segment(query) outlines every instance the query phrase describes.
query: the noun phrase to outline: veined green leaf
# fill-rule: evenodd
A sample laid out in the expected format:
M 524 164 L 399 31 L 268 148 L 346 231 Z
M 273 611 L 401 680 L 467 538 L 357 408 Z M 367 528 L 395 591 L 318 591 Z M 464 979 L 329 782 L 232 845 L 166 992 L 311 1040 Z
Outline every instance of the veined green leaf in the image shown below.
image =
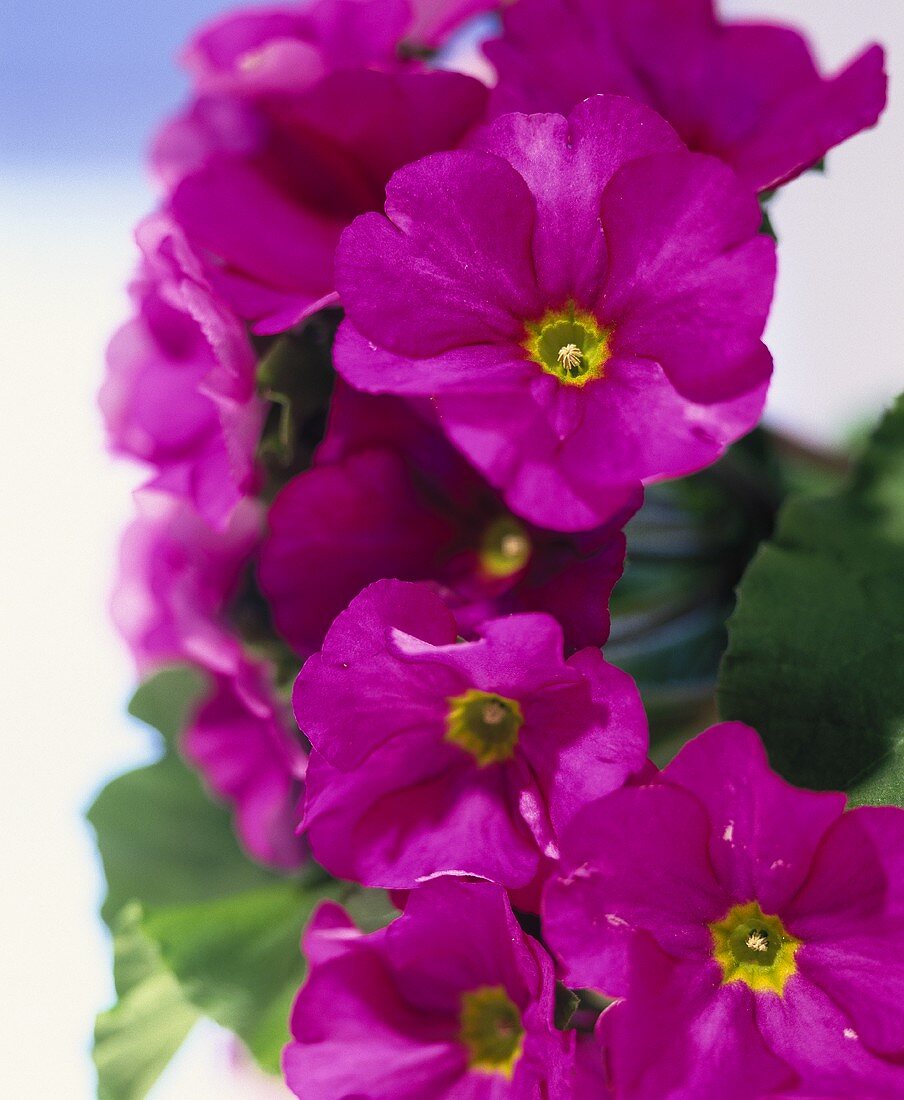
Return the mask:
M 882 422 L 844 490 L 821 498 L 794 497 L 782 510 L 774 539 L 761 548 L 739 587 L 737 608 L 729 623 L 730 642 L 721 670 L 719 700 L 722 716 L 748 722 L 762 734 L 774 766 L 791 781 L 811 788 L 849 790 L 854 802 L 904 803 L 904 401 L 902 397 Z

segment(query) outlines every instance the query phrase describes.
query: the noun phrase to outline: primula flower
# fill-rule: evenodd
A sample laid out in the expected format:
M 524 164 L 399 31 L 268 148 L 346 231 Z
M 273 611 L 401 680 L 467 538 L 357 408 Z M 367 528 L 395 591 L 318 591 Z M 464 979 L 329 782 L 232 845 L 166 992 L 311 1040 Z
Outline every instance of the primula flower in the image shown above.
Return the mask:
M 108 373 L 99 398 L 112 450 L 148 464 L 156 470 L 148 485 L 186 500 L 209 523 L 222 528 L 240 501 L 256 487 L 255 451 L 265 412 L 255 390 L 255 357 L 242 325 L 210 290 L 196 260 L 191 255 L 175 227 L 160 218 L 149 218 L 138 231 L 145 254 L 144 265 L 132 289 L 137 315 L 114 336 L 108 351 Z
M 675 128 L 691 148 L 721 157 L 758 191 L 778 187 L 819 162 L 834 146 L 876 123 L 886 103 L 887 85 L 882 48 L 873 45 L 835 77 L 825 78 L 819 72 L 807 41 L 797 32 L 784 26 L 721 21 L 711 0 L 539 0 L 520 0 L 503 8 L 503 36 L 483 47 L 499 77 L 491 100 L 491 112 L 554 110 L 564 112 L 594 93 L 621 93 L 656 108 Z
M 567 981 L 625 999 L 604 1012 L 600 1025 L 615 1096 L 643 1100 L 672 1096 L 759 1098 L 771 1094 L 890 1098 L 904 1095 L 904 814 L 897 808 L 859 808 L 844 814 L 845 796 L 795 789 L 772 772 L 755 731 L 731 722 L 712 728 L 687 746 L 654 784 L 622 790 L 583 809 L 561 838 L 561 868 L 544 893 L 544 933 L 565 965 Z
M 430 420 L 430 408 L 417 410 L 399 398 L 368 396 L 339 383 L 334 392 L 327 431 L 313 467 L 296 477 L 281 492 L 268 513 L 268 533 L 261 550 L 259 577 L 279 631 L 303 657 L 319 649 L 329 624 L 362 588 L 378 579 L 431 580 L 455 613 L 462 634 L 470 635 L 481 621 L 506 613 L 531 610 L 550 612 L 563 626 L 566 651 L 605 643 L 609 629 L 608 598 L 624 567 L 625 541 L 620 529 L 642 497 L 610 524 L 579 535 L 563 535 L 518 520 Z
M 304 950 L 311 971 L 294 1004 L 291 1020 L 292 1040 L 283 1054 L 284 1075 L 289 1086 L 303 1100 L 535 1100 L 566 1095 L 574 1039 L 554 1029 L 555 981 L 551 960 L 541 946 L 519 928 L 504 891 L 494 884 L 464 882 L 446 878 L 427 884 L 413 893 L 402 915 L 385 928 L 363 936 L 339 906 L 327 902 L 319 908 L 305 935 Z
M 612 1100 L 613 1095 L 609 1087 L 605 1066 L 604 1051 L 596 1035 L 589 1029 L 589 1020 L 584 1027 L 575 1029 L 575 1052 L 570 1090 L 563 1094 L 562 1100 Z M 579 1009 L 578 1013 L 584 1015 L 583 1010 Z M 571 1026 L 576 1026 L 574 1017 Z
M 316 750 L 309 763 L 303 825 L 316 858 L 334 874 L 375 886 L 404 889 L 445 871 L 484 877 L 511 887 L 526 887 L 557 854 L 555 835 L 585 801 L 613 790 L 643 766 L 647 744 L 646 718 L 632 679 L 605 662 L 597 649 L 586 649 L 563 661 L 561 628 L 551 617 L 540 614 L 515 615 L 483 624 L 478 641 L 462 642 L 452 613 L 430 585 L 382 581 L 368 587 L 331 626 L 321 651 L 308 659 L 296 682 L 294 700 L 297 722 Z
M 237 832 L 248 851 L 262 861 L 282 868 L 297 866 L 307 851 L 293 829 L 307 759 L 289 715 L 273 695 L 264 667 L 247 658 L 224 616 L 262 533 L 262 509 L 258 503 L 247 499 L 235 511 L 226 531 L 214 531 L 184 503 L 163 494 L 144 492 L 138 495 L 139 516 L 127 530 L 122 543 L 119 577 L 113 599 L 113 617 L 144 676 L 173 663 L 189 663 L 207 673 L 212 686 L 185 733 L 182 748 L 216 793 L 235 806 Z
M 302 12 L 236 15 L 205 33 L 189 52 L 190 66 L 200 74 L 200 92 L 185 113 L 167 126 L 157 141 L 153 157 L 156 170 L 171 191 L 165 204 L 202 260 L 214 288 L 260 333 L 282 332 L 334 297 L 333 259 L 340 232 L 357 214 L 382 207 L 386 181 L 398 167 L 427 153 L 456 146 L 484 114 L 488 92 L 478 81 L 457 73 L 421 70 L 423 66 L 385 60 L 398 34 L 414 23 L 407 5 L 326 0 Z
M 755 197 L 719 160 L 688 152 L 672 129 L 648 108 L 624 98 L 599 96 L 580 104 L 567 120 L 557 115 L 505 115 L 481 136 L 475 149 L 430 156 L 397 172 L 387 188 L 386 215 L 366 213 L 344 233 L 337 256 L 337 283 L 348 314 L 334 346 L 337 369 L 353 386 L 371 392 L 435 398 L 436 415 L 448 436 L 502 494 L 510 509 L 532 522 L 560 530 L 591 529 L 623 510 L 639 483 L 680 476 L 708 465 L 755 424 L 762 410 L 772 359 L 760 340 L 770 304 L 775 274 L 774 243 L 758 233 L 762 217 Z
M 364 67 L 392 71 L 416 65 L 423 52 L 437 50 L 447 36 L 470 17 L 492 6 L 481 0 L 345 0 L 321 0 L 317 3 L 288 4 L 270 8 L 243 10 L 222 16 L 203 28 L 190 43 L 182 58 L 200 92 L 274 89 L 278 91 L 307 88 L 331 71 Z
M 213 791 L 235 807 L 236 829 L 247 851 L 261 862 L 288 870 L 293 869 L 306 857 L 307 847 L 294 830 L 307 760 L 297 736 L 289 730 L 290 721 L 281 702 L 276 701 L 262 665 L 243 659 L 230 675 L 215 675 L 213 688 L 183 735 L 182 748 L 187 758 L 198 768 Z
M 112 600 L 112 616 L 119 631 L 130 648 L 140 672 L 145 676 L 164 665 L 186 660 L 214 673 L 233 673 L 238 663 L 239 643 L 224 622 L 223 613 L 236 591 L 242 574 L 260 541 L 263 527 L 263 508 L 255 501 L 247 500 L 235 511 L 225 531 L 214 530 L 184 502 L 168 495 L 144 490 L 135 495 L 139 514 L 126 530 L 121 543 L 118 576 Z

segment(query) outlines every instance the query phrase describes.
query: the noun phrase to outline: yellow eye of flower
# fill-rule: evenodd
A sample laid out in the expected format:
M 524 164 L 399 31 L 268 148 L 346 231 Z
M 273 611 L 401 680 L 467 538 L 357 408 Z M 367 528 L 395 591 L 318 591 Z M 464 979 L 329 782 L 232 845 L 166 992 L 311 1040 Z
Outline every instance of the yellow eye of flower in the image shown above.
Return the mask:
M 532 551 L 530 536 L 524 526 L 512 516 L 502 516 L 490 524 L 482 536 L 479 554 L 480 563 L 485 573 L 494 578 L 506 578 L 517 574 L 528 564 Z
M 526 324 L 523 346 L 531 359 L 546 372 L 556 377 L 562 384 L 581 387 L 604 375 L 605 364 L 610 357 L 609 339 L 611 334 L 609 330 L 602 329 L 592 313 L 578 309 L 572 301 L 564 309 L 548 311 L 539 321 Z
M 800 942 L 788 934 L 778 916 L 764 914 L 756 901 L 732 908 L 724 919 L 710 925 L 714 948 L 714 957 L 723 970 L 723 984 L 740 980 L 757 992 L 768 991 L 781 995 L 788 980 L 797 970 L 795 958 Z
M 512 1079 L 515 1066 L 523 1051 L 524 1030 L 519 1010 L 509 997 L 503 987 L 482 987 L 462 995 L 460 1039 L 468 1051 L 468 1061 L 471 1069 L 479 1072 L 499 1074 L 507 1079 Z
M 517 701 L 498 695 L 472 689 L 459 696 L 448 698 L 449 708 L 446 721 L 446 740 L 458 745 L 473 755 L 481 767 L 512 758 L 517 744 L 519 731 L 523 722 L 521 707 Z

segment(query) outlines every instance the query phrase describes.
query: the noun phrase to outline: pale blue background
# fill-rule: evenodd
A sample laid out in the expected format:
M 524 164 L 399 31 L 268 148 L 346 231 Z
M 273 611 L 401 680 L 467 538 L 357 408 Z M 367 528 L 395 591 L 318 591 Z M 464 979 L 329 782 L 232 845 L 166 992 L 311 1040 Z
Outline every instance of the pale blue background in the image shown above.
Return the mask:
M 0 582 L 0 1036 L 0 1098 L 90 1100 L 94 1082 L 87 1051 L 93 1014 L 111 999 L 107 943 L 95 915 L 102 885 L 81 812 L 105 778 L 148 757 L 148 739 L 123 717 L 134 672 L 108 625 L 105 608 L 119 530 L 129 515 L 134 472 L 105 458 L 95 400 L 107 336 L 128 311 L 123 288 L 136 258 L 130 228 L 155 202 L 140 159 L 161 116 L 177 104 L 186 85 L 172 58 L 192 27 L 224 6 L 212 0 L 0 0 Z M 780 286 L 768 337 L 778 363 L 770 404 L 771 419 L 810 438 L 833 441 L 856 419 L 871 416 L 904 385 L 904 262 L 900 243 L 904 240 L 904 100 L 896 87 L 884 125 L 830 156 L 828 178 L 807 177 L 786 190 L 775 215 L 782 243 Z M 838 64 L 871 38 L 887 42 L 893 75 L 904 52 L 904 4 L 899 0 L 725 0 L 725 11 L 781 17 L 809 26 L 828 64 Z M 187 1049 L 155 1092 L 155 1100 L 250 1100 L 255 1086 L 237 1082 L 224 1057 L 222 1037 L 207 1028 Z
M 212 0 L 5 0 L 0 7 L 0 148 L 3 160 L 46 165 L 77 159 L 104 162 L 117 161 L 134 168 L 148 135 L 165 107 L 177 100 L 186 82 L 173 64 L 173 56 L 192 28 L 226 6 Z
M 0 0 L 0 361 L 4 370 L 0 406 L 0 778 L 0 1035 L 0 1096 L 26 1100 L 90 1100 L 95 1089 L 89 1049 L 94 1014 L 112 1001 L 108 941 L 96 914 L 104 888 L 83 811 L 108 776 L 149 759 L 151 739 L 124 715 L 135 674 L 107 619 L 106 608 L 119 531 L 128 519 L 136 472 L 107 459 L 95 402 L 107 336 L 126 316 L 125 284 L 135 259 L 131 227 L 155 202 L 142 162 L 149 137 L 165 112 L 177 106 L 187 85 L 173 58 L 192 27 L 224 7 L 213 0 Z M 240 1073 L 230 1043 L 213 1025 L 200 1027 L 154 1091 L 154 1100 L 247 1100 L 286 1095 Z

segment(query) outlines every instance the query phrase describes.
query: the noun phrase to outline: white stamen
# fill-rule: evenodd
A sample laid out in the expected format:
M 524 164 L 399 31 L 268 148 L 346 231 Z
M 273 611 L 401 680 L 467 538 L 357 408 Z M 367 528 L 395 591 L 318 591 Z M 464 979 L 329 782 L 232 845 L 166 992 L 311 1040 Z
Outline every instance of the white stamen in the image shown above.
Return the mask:
M 752 950 L 759 952 L 766 952 L 768 949 L 768 938 L 766 934 L 760 931 L 752 931 L 748 936 L 745 942 L 747 947 Z
M 485 703 L 482 709 L 482 717 L 484 722 L 488 725 L 496 725 L 502 722 L 505 718 L 508 712 L 506 707 L 501 703 L 494 701 L 490 701 Z
M 576 344 L 571 343 L 561 347 L 557 354 L 557 361 L 567 370 L 574 370 L 580 366 L 582 358 L 582 353 Z
M 500 548 L 503 555 L 508 558 L 516 558 L 521 556 L 527 548 L 526 539 L 518 534 L 512 533 L 504 536 L 501 542 Z

